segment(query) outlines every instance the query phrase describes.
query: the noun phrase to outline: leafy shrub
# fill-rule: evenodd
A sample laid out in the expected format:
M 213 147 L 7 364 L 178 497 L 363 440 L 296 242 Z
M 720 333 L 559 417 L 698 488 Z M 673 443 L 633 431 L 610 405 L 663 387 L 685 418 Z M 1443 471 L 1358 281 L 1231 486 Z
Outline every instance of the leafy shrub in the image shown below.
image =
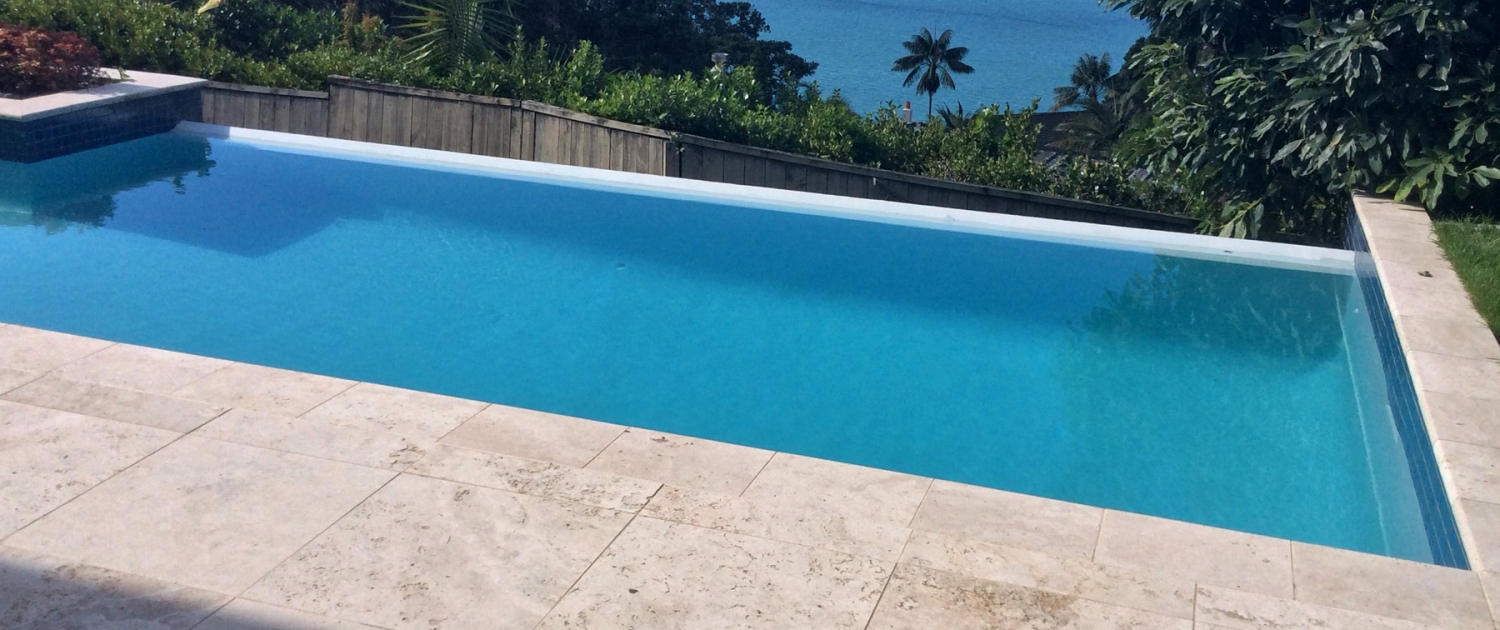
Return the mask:
M 42 29 L 21 27 L 0 23 L 0 93 L 23 96 L 79 89 L 105 82 L 100 73 L 101 59 L 98 50 L 74 33 L 54 32 Z
M 1111 8 L 1125 8 L 1151 25 L 1151 36 L 1127 61 L 1147 95 L 1150 122 L 1125 144 L 1142 164 L 1162 172 L 1198 172 L 1213 193 L 1228 200 L 1222 222 L 1230 235 L 1279 230 L 1318 234 L 1339 231 L 1348 191 L 1363 188 L 1394 192 L 1398 198 L 1413 197 L 1431 209 L 1446 213 L 1482 212 L 1500 199 L 1493 181 L 1500 178 L 1500 5 L 1493 0 L 1326 0 L 1318 2 L 1242 2 L 1238 0 L 1106 0 Z
M 297 10 L 284 0 L 232 0 L 201 16 L 190 9 L 198 2 L 181 0 L 180 6 L 149 0 L 2 0 L 0 20 L 75 30 L 98 45 L 106 63 L 137 69 L 179 73 L 230 82 L 304 89 L 323 89 L 330 74 L 400 85 L 538 101 L 611 119 L 732 142 L 921 175 L 1202 217 L 1208 216 L 1200 182 L 1158 174 L 1152 181 L 1137 177 L 1132 169 L 1115 163 L 1076 159 L 1047 163 L 1036 161 L 1037 128 L 1030 118 L 1035 109 L 983 108 L 950 130 L 943 125 L 907 126 L 893 103 L 865 116 L 854 111 L 836 90 L 826 95 L 816 83 L 781 82 L 767 86 L 761 72 L 749 66 L 665 76 L 631 71 L 610 73 L 608 60 L 587 40 L 565 53 L 555 52 L 544 39 L 531 44 L 518 35 L 505 49 L 478 59 L 458 59 L 442 68 L 411 61 L 411 44 L 387 32 L 383 21 L 363 15 L 352 2 L 338 15 L 327 9 L 332 0 L 319 0 L 318 10 Z

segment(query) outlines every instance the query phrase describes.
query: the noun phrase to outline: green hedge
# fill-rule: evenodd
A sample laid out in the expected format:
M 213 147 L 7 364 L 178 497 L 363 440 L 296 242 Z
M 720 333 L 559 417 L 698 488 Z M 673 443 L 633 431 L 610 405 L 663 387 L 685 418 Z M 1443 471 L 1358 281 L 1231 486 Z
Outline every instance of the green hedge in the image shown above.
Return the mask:
M 543 42 L 517 41 L 488 62 L 463 64 L 439 74 L 405 60 L 403 41 L 389 36 L 381 21 L 317 11 L 301 11 L 267 0 L 227 0 L 221 8 L 202 15 L 153 0 L 9 0 L 0 6 L 0 20 L 76 32 L 99 48 L 106 64 L 135 69 L 178 73 L 229 82 L 304 89 L 323 89 L 327 76 L 336 74 L 393 84 L 539 101 L 608 118 L 721 140 L 947 179 L 1204 218 L 1217 209 L 1192 184 L 1160 176 L 1148 182 L 1121 165 L 1071 157 L 1047 165 L 1036 161 L 1037 128 L 1030 120 L 1036 104 L 1020 111 L 989 106 L 951 130 L 938 123 L 913 128 L 902 123 L 893 102 L 869 115 L 856 114 L 836 92 L 826 97 L 817 85 L 781 90 L 774 107 L 764 105 L 753 68 L 665 77 L 605 71 L 605 60 L 587 41 L 566 55 L 557 55 Z

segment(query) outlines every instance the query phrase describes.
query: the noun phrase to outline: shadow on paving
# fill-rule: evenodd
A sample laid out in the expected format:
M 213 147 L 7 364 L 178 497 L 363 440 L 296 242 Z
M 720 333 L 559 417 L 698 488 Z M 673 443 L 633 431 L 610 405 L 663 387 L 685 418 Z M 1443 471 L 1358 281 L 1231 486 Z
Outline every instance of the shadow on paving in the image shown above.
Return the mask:
M 244 600 L 235 600 L 225 595 L 0 546 L 0 627 L 9 630 L 326 630 L 381 630 L 374 627 L 327 619 Z

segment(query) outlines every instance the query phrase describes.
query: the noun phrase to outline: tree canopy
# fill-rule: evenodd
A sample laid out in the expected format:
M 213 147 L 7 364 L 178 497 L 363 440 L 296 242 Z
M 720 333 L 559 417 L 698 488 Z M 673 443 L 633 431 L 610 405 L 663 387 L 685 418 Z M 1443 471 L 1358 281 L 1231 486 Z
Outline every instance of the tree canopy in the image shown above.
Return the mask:
M 907 73 L 903 85 L 909 87 L 915 84 L 918 95 L 926 94 L 929 98 L 928 118 L 932 117 L 932 103 L 935 93 L 944 87 L 951 89 L 957 88 L 951 73 L 965 74 L 972 73 L 975 69 L 963 62 L 969 51 L 967 47 L 952 47 L 953 30 L 947 30 L 935 37 L 929 29 L 923 28 L 921 32 L 914 35 L 911 40 L 902 43 L 908 54 L 895 60 L 892 71 Z
M 1415 199 L 1439 212 L 1460 213 L 1494 209 L 1500 150 L 1500 3 L 1489 0 L 1292 0 L 1281 2 L 1230 0 L 1105 0 L 1111 8 L 1123 8 L 1150 24 L 1150 37 L 1126 61 L 1145 96 L 1151 117 L 1124 148 L 1157 173 L 1190 171 L 1227 203 L 1223 233 L 1250 236 L 1263 229 L 1325 234 L 1338 232 L 1348 190 L 1376 189 Z

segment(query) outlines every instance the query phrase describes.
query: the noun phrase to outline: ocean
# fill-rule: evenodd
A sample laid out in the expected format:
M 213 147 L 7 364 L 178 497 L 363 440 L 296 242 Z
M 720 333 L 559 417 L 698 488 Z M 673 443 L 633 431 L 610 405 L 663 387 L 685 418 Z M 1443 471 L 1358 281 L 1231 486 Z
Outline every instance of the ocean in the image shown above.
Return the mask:
M 1107 11 L 1094 0 L 750 0 L 766 18 L 772 31 L 763 37 L 791 41 L 794 52 L 821 65 L 813 77 L 828 94 L 836 87 L 859 112 L 871 111 L 890 101 L 911 101 L 919 120 L 926 110 L 926 98 L 901 85 L 904 75 L 890 70 L 895 59 L 906 54 L 901 44 L 925 26 L 938 35 L 945 29 L 954 29 L 954 45 L 971 49 L 965 61 L 977 69 L 971 75 L 955 75 L 957 90 L 940 90 L 936 103 L 975 109 L 984 104 L 1008 102 L 1019 108 L 1042 98 L 1042 110 L 1050 106 L 1053 88 L 1067 83 L 1072 66 L 1083 53 L 1110 53 L 1116 67 L 1128 48 L 1148 31 L 1145 24 L 1125 13 Z

